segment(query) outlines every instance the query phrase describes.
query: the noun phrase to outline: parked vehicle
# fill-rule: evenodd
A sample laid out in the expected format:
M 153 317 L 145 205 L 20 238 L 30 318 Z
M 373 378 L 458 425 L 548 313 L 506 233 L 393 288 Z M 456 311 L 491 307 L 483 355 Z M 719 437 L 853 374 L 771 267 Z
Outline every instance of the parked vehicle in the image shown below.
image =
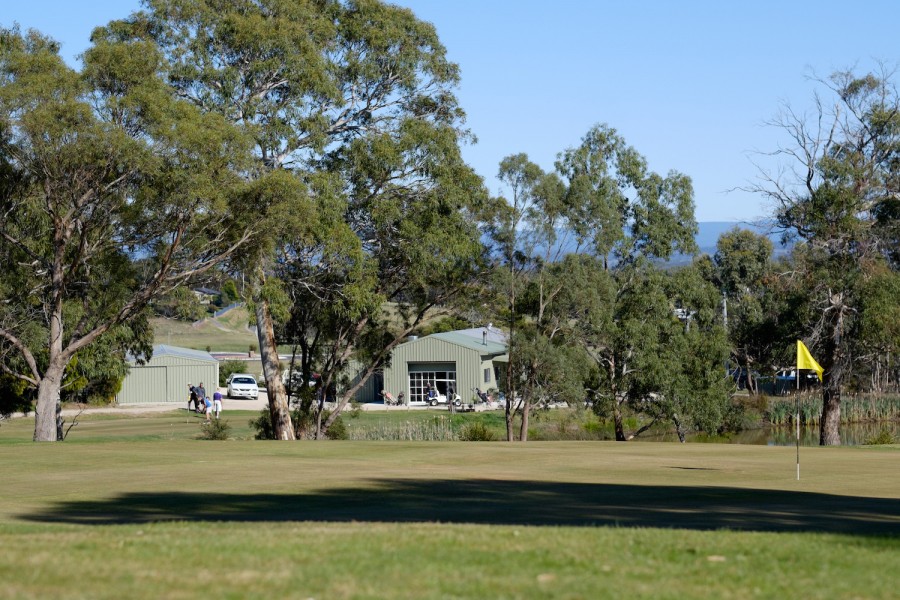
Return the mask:
M 230 375 L 226 382 L 227 386 L 227 396 L 229 399 L 236 398 L 259 399 L 259 389 L 257 381 L 253 375 L 244 373 L 235 373 Z
M 436 393 L 435 395 L 429 398 L 429 404 L 432 406 L 444 405 L 448 405 L 449 401 L 446 395 L 440 393 Z M 459 394 L 453 394 L 453 405 L 458 407 L 462 404 L 462 400 Z
M 797 390 L 797 377 L 795 369 L 784 369 L 777 372 L 775 378 L 775 394 L 788 394 Z M 818 386 L 820 382 L 816 373 L 812 371 L 802 371 L 800 377 L 800 389 L 806 389 Z

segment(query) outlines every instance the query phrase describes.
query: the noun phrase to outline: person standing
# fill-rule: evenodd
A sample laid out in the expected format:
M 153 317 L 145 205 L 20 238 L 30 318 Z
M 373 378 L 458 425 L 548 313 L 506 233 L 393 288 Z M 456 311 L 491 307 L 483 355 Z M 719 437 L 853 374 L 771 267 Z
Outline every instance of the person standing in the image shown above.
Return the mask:
M 201 381 L 199 386 L 197 386 L 197 404 L 203 407 L 203 409 L 198 411 L 203 413 L 206 415 L 206 419 L 209 420 L 209 409 L 212 403 L 206 395 L 206 390 L 203 386 L 203 382 Z
M 222 409 L 222 395 L 217 389 L 213 395 L 213 411 L 216 419 L 218 420 Z
M 196 389 L 191 383 L 188 383 L 189 394 L 188 407 L 188 411 L 194 410 L 195 412 L 199 412 L 199 401 Z

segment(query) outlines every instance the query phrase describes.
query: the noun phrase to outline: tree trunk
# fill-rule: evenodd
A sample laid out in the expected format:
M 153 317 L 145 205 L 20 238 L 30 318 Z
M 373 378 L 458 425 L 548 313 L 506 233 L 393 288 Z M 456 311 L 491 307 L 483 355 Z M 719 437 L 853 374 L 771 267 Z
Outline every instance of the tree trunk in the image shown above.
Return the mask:
M 520 429 L 519 440 L 522 442 L 526 442 L 528 438 L 528 430 L 530 410 L 530 401 L 526 399 L 523 403 L 522 410 L 522 416 L 521 420 Z
M 616 441 L 628 441 L 624 433 L 624 426 L 622 414 L 619 405 L 618 401 L 616 401 L 614 407 L 613 414 L 614 412 L 614 417 L 615 437 Z
M 841 397 L 839 385 L 832 386 L 832 381 L 830 377 L 823 389 L 823 410 L 820 425 L 820 445 L 841 445 L 841 441 L 839 432 L 840 416 L 840 403 Z
M 831 334 L 825 349 L 826 361 L 823 365 L 824 369 L 823 384 L 823 406 L 820 424 L 820 445 L 842 445 L 839 432 L 841 393 L 843 378 L 847 365 L 845 360 L 848 355 L 844 342 L 843 330 L 844 326 L 844 314 L 847 308 L 844 302 L 844 293 L 831 294 L 830 301 L 834 318 Z M 799 381 L 801 376 L 798 369 L 797 376 Z
M 39 384 L 35 413 L 35 426 L 33 441 L 53 442 L 62 440 L 60 418 L 61 420 L 60 391 L 64 371 L 64 367 L 55 366 L 47 369 Z
M 282 380 L 274 332 L 274 326 L 267 299 L 257 298 L 255 311 L 260 354 L 267 389 L 270 414 L 275 438 L 279 440 L 294 441 L 296 437 L 291 418 L 288 399 Z
M 511 396 L 507 395 L 506 397 L 505 416 L 506 421 L 507 441 L 510 442 L 514 441 L 513 420 L 514 415 L 513 406 L 513 400 Z M 511 389 L 508 384 L 508 389 Z
M 49 323 L 48 365 L 39 382 L 35 418 L 35 428 L 33 441 L 49 442 L 62 440 L 60 393 L 66 365 L 70 359 L 63 353 L 63 304 L 62 300 L 63 278 L 62 245 L 57 236 L 55 257 L 53 269 L 52 299 Z
M 684 444 L 686 439 L 684 431 L 681 425 L 680 419 L 677 416 L 677 414 L 673 414 L 672 417 L 680 443 Z

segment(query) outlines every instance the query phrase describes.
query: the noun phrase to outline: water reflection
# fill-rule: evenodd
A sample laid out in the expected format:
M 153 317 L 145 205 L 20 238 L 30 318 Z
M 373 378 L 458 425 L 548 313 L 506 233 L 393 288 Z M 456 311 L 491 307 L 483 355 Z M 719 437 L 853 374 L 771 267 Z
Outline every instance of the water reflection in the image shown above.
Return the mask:
M 749 430 L 726 436 L 710 436 L 703 434 L 688 435 L 685 441 L 692 442 L 728 443 L 758 445 L 792 446 L 796 444 L 796 430 L 792 427 L 770 427 L 761 429 Z M 887 429 L 893 436 L 895 440 L 900 440 L 900 422 L 878 422 L 876 423 L 858 423 L 842 425 L 840 429 L 841 441 L 843 445 L 863 445 L 868 440 L 879 435 L 883 429 Z M 804 446 L 819 446 L 819 431 L 818 427 L 801 428 L 800 437 L 800 443 Z M 677 442 L 678 438 L 675 431 L 652 435 L 642 435 L 636 440 L 651 441 Z

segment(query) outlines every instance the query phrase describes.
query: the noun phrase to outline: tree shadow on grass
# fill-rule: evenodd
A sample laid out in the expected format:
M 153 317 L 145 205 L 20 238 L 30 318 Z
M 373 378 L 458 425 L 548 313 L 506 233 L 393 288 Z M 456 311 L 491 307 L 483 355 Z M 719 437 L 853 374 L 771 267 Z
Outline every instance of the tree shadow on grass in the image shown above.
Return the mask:
M 298 494 L 217 494 L 177 492 L 132 493 L 98 501 L 63 501 L 41 513 L 20 515 L 24 520 L 81 524 L 126 524 L 177 520 L 198 521 L 446 522 L 497 525 L 658 527 L 705 530 L 726 529 L 757 531 L 806 531 L 874 535 L 900 535 L 900 500 L 796 492 L 715 487 L 649 486 L 490 480 L 374 480 L 366 487 L 335 489 Z

